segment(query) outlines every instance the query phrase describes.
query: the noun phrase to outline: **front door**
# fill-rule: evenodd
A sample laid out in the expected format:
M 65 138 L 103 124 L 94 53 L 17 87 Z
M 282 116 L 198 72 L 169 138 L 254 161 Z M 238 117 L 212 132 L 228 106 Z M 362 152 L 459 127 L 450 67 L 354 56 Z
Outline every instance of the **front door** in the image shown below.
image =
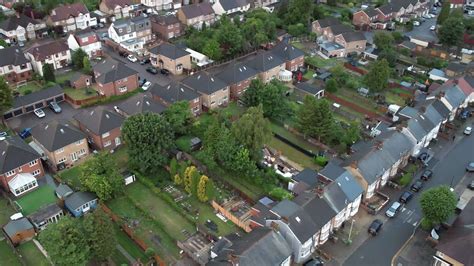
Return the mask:
M 119 146 L 121 143 L 121 141 L 119 137 L 116 137 L 115 140 L 115 146 Z
M 75 152 L 70 155 L 71 156 L 71 160 L 74 161 L 78 160 L 77 153 L 75 153 Z

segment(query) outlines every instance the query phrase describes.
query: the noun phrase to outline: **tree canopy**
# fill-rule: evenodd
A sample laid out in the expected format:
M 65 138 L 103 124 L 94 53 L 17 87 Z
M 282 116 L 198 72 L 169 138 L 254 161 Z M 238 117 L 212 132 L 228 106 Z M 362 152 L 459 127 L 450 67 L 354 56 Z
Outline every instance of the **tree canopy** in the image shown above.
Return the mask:
M 445 20 L 439 29 L 439 38 L 441 43 L 447 46 L 454 46 L 459 45 L 459 44 L 462 40 L 465 29 L 464 23 L 462 17 L 451 16 Z
M 449 187 L 445 186 L 440 186 L 438 187 L 430 188 L 422 193 L 420 201 L 421 208 L 425 219 L 429 220 L 433 224 L 441 223 L 447 220 L 454 212 L 457 203 L 457 199 L 455 193 L 451 191 Z
M 84 67 L 84 58 L 87 57 L 88 57 L 86 52 L 82 49 L 80 48 L 72 52 L 72 63 L 75 69 L 80 70 L 82 70 Z
M 243 96 L 243 100 L 247 106 L 251 107 L 255 106 L 262 105 L 263 110 L 265 117 L 277 119 L 281 119 L 287 116 L 291 112 L 287 98 L 283 96 L 287 92 L 287 87 L 279 81 L 274 80 L 267 84 L 265 84 L 259 79 L 253 79 L 249 87 L 245 92 Z
M 193 116 L 188 101 L 179 101 L 172 104 L 164 111 L 163 115 L 165 119 L 170 125 L 174 133 L 182 135 L 186 134 L 188 132 L 190 124 L 193 120 Z
M 5 77 L 0 77 L 0 111 L 3 115 L 3 113 L 11 108 L 13 103 L 13 99 L 10 87 L 9 87 L 4 78 Z
M 437 23 L 438 25 L 442 25 L 443 24 L 445 20 L 447 20 L 450 14 L 451 10 L 450 4 L 449 1 L 444 1 L 443 5 L 442 6 L 441 10 L 437 18 Z
M 87 215 L 84 217 L 83 226 L 84 231 L 87 238 L 87 242 L 91 252 L 91 256 L 100 261 L 104 261 L 111 256 L 116 248 L 117 242 L 116 236 L 113 228 L 113 224 L 109 216 L 107 215 L 99 208 L 92 213 Z
M 377 60 L 370 65 L 369 72 L 364 76 L 364 81 L 368 88 L 373 92 L 379 92 L 385 89 L 388 84 L 388 80 L 390 76 L 390 69 L 388 61 L 385 59 L 380 59 L 382 60 Z
M 52 64 L 47 63 L 42 66 L 43 75 L 43 79 L 48 82 L 55 82 L 56 80 L 54 70 L 54 68 Z

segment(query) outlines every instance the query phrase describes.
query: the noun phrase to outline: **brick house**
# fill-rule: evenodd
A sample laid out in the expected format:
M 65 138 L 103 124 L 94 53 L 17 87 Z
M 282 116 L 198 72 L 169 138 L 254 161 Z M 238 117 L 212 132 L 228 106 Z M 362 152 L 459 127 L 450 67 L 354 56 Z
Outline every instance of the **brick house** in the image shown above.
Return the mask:
M 82 3 L 74 3 L 72 4 L 64 5 L 56 8 L 51 11 L 50 15 L 47 20 L 47 24 L 53 26 L 59 26 L 63 27 L 63 31 L 66 32 L 74 31 L 78 29 L 85 29 L 89 27 L 97 25 L 97 20 L 95 17 L 91 17 L 89 11 L 86 6 Z
M 225 106 L 229 103 L 230 93 L 229 86 L 223 81 L 213 75 L 203 71 L 195 74 L 186 78 L 182 82 L 182 84 L 200 93 L 201 95 L 201 99 L 204 110 L 209 110 L 217 108 L 221 106 Z
M 48 159 L 48 162 L 53 170 L 61 170 L 72 166 L 79 160 L 88 156 L 89 154 L 89 149 L 87 141 L 87 136 L 77 128 L 67 122 L 54 120 L 48 123 L 42 123 L 32 128 L 32 134 L 33 140 L 44 152 Z
M 99 6 L 99 10 L 108 15 L 113 17 L 112 20 L 130 17 L 130 13 L 133 9 L 133 1 L 131 0 L 102 0 Z
M 5 191 L 10 191 L 13 195 L 18 196 L 32 190 L 38 186 L 36 179 L 44 176 L 44 171 L 41 160 L 41 156 L 30 146 L 18 136 L 11 136 L 0 142 L 0 149 L 2 152 L 0 155 L 0 183 L 3 187 Z M 28 177 L 24 175 L 28 173 Z
M 318 36 L 325 35 L 325 33 L 329 28 L 330 27 L 334 25 L 338 25 L 341 24 L 339 20 L 337 18 L 329 17 L 330 18 L 320 19 L 313 22 L 312 23 L 312 32 L 316 33 L 317 35 Z
M 350 27 L 340 22 L 339 20 L 331 18 L 329 19 L 325 19 L 314 21 L 312 30 L 318 34 L 318 50 L 329 57 L 343 57 L 351 53 L 355 53 L 359 54 L 365 51 L 367 41 L 363 33 L 354 30 Z
M 243 13 L 247 12 L 250 8 L 250 1 L 244 0 L 217 0 L 213 3 L 212 7 L 217 15 L 221 16 L 225 14 L 228 15 L 239 13 Z
M 4 77 L 6 81 L 12 84 L 23 81 L 31 79 L 33 73 L 32 66 L 30 62 L 23 53 L 18 47 L 7 47 L 0 50 L 0 76 Z
M 304 52 L 290 44 L 286 43 L 288 42 L 282 41 L 284 42 L 281 42 L 271 49 L 271 53 L 274 55 L 279 57 L 285 60 L 285 64 L 286 70 L 292 71 L 296 71 L 300 68 L 298 67 L 303 67 L 304 63 Z
M 73 74 L 69 80 L 70 85 L 72 88 L 79 89 L 83 88 L 88 87 L 92 84 L 92 76 L 78 72 L 77 72 Z
M 191 69 L 191 60 L 190 53 L 169 43 L 163 43 L 149 50 L 151 63 L 152 65 L 161 69 L 165 69 L 169 70 L 172 74 L 177 75 L 181 75 L 184 69 Z
M 139 87 L 138 80 L 138 73 L 134 70 L 128 67 L 124 64 L 120 62 L 116 61 L 112 59 L 107 59 L 93 66 L 94 77 L 97 84 L 93 87 L 102 95 L 109 96 L 125 94 L 126 93 L 135 90 Z
M 249 86 L 252 80 L 258 78 L 258 72 L 249 66 L 243 63 L 230 63 L 227 67 L 217 74 L 217 77 L 228 84 L 230 88 L 230 95 L 231 99 L 235 100 L 241 97 L 242 95 Z
M 8 39 L 6 40 L 15 43 L 22 41 L 33 40 L 37 38 L 40 38 L 48 34 L 47 33 L 46 25 L 44 22 L 36 20 L 22 14 L 16 14 L 13 16 L 8 17 L 0 23 L 0 33 L 4 35 Z
M 160 101 L 156 100 L 152 97 L 151 93 L 140 93 L 133 96 L 118 105 L 115 109 L 123 116 L 128 117 L 139 114 L 148 113 L 152 113 L 161 114 L 166 110 L 167 106 Z
M 370 26 L 376 29 L 384 29 L 386 26 L 386 24 L 379 21 L 379 15 L 380 15 L 379 11 L 373 8 L 366 8 L 368 9 L 356 11 L 353 15 L 352 24 L 361 29 L 366 29 Z
M 206 24 L 208 27 L 214 23 L 216 19 L 214 11 L 211 4 L 206 2 L 198 3 L 184 6 L 178 10 L 177 15 L 178 19 L 185 25 L 196 28 L 197 29 L 201 29 L 203 24 Z
M 185 32 L 178 18 L 174 15 L 155 15 L 150 17 L 152 28 L 152 32 L 158 35 L 160 39 L 167 40 L 180 36 Z
M 339 35 L 335 37 L 335 42 L 341 45 L 345 48 L 345 54 L 355 53 L 359 54 L 364 52 L 366 48 L 366 46 L 367 40 L 363 34 L 364 33 L 352 31 L 354 32 L 346 32 Z
M 33 68 L 35 72 L 42 76 L 43 76 L 43 65 L 47 64 L 51 64 L 55 70 L 63 68 L 67 66 L 71 63 L 71 53 L 67 44 L 62 40 L 58 40 L 56 41 L 34 45 L 26 51 L 26 55 L 30 60 Z
M 102 54 L 102 45 L 96 33 L 89 29 L 83 31 L 77 32 L 70 34 L 67 40 L 68 45 L 71 50 L 74 51 L 78 49 L 82 49 L 91 58 L 103 55 Z
M 280 72 L 285 70 L 286 62 L 281 58 L 272 54 L 270 51 L 257 54 L 254 58 L 247 62 L 248 66 L 254 69 L 259 73 L 258 75 L 261 80 L 265 83 L 267 83 L 274 79 L 278 79 Z
M 86 110 L 81 112 L 74 116 L 74 118 L 78 123 L 79 129 L 87 135 L 89 141 L 94 148 L 100 150 L 113 150 L 117 148 L 122 144 L 121 135 L 121 129 L 124 119 L 124 118 L 115 112 L 107 109 L 103 106 L 99 106 L 90 111 Z
M 154 84 L 150 90 L 152 97 L 156 100 L 161 101 L 164 105 L 168 106 L 176 102 L 181 101 L 188 101 L 190 108 L 191 112 L 196 116 L 200 114 L 202 110 L 201 94 L 197 92 L 178 82 L 172 82 L 165 86 L 161 86 L 158 84 Z

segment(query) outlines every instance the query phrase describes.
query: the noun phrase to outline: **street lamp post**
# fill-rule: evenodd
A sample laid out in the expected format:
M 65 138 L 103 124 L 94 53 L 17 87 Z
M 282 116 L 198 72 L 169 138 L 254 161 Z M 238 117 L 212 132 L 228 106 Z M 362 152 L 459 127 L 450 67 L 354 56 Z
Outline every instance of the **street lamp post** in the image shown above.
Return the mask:
M 351 225 L 348 238 L 348 243 L 351 243 L 351 235 L 353 227 L 353 225 L 355 221 L 355 219 L 352 219 L 351 224 Z

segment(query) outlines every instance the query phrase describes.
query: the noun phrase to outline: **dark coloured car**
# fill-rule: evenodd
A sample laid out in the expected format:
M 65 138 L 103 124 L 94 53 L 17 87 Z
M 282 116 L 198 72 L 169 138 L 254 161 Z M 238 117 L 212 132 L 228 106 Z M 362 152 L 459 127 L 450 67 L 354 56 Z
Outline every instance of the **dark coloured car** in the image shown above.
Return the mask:
M 166 75 L 166 76 L 170 74 L 170 71 L 166 69 L 161 69 L 160 73 L 161 71 L 161 74 Z
M 377 219 L 375 219 L 371 224 L 368 229 L 368 232 L 374 236 L 377 235 L 380 230 L 381 230 L 383 223 L 381 220 Z
M 425 170 L 422 175 L 421 178 L 422 180 L 426 181 L 430 179 L 432 177 L 433 173 L 431 170 Z
M 143 65 L 150 63 L 150 59 L 146 58 L 141 60 L 140 59 L 140 64 Z
M 147 81 L 147 80 L 145 77 L 143 80 L 142 78 L 139 82 L 139 87 L 142 87 Z
M 123 57 L 127 57 L 128 55 L 128 53 L 123 51 L 119 51 L 119 55 Z
M 468 189 L 473 190 L 474 190 L 474 180 L 470 182 L 467 186 Z
M 410 201 L 414 194 L 413 193 L 409 191 L 405 191 L 400 197 L 399 201 L 402 203 L 408 203 L 406 202 Z
M 410 188 L 412 191 L 417 192 L 421 190 L 423 186 L 423 184 L 422 180 L 417 180 Z
M 23 139 L 25 139 L 29 137 L 30 135 L 31 137 L 31 128 L 26 128 L 22 130 L 19 134 L 19 136 Z
M 313 258 L 304 263 L 303 266 L 323 266 L 324 264 L 323 260 L 319 257 L 314 257 L 316 258 Z
M 145 69 L 147 70 L 146 71 L 154 75 L 158 73 L 158 69 L 155 67 L 149 67 Z
M 207 220 L 205 224 L 207 228 L 208 227 L 211 230 L 217 232 L 218 232 L 218 225 L 214 222 L 211 220 Z

